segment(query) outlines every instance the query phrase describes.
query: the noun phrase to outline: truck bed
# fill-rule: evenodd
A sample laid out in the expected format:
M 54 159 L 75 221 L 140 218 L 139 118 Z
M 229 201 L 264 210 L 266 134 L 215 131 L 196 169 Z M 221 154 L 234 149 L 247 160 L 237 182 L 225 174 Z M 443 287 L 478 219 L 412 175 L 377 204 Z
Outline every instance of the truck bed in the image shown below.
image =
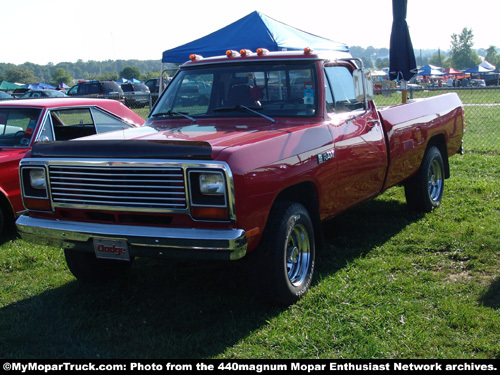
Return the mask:
M 428 98 L 412 100 L 407 103 L 382 109 L 379 112 L 387 138 L 389 165 L 384 190 L 399 183 L 415 174 L 419 167 L 430 140 L 444 139 L 447 146 L 447 157 L 460 152 L 463 132 L 463 114 L 462 103 L 456 93 L 449 93 Z

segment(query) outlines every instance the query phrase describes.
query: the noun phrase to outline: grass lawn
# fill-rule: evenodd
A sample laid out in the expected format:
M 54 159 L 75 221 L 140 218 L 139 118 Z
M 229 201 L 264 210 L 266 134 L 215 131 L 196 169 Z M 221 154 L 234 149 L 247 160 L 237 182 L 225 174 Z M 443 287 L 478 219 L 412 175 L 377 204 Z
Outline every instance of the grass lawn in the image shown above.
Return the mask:
M 500 221 L 500 155 L 485 153 L 467 153 L 451 158 L 451 178 L 446 180 L 443 204 L 438 210 L 424 215 L 409 212 L 405 206 L 403 188 L 396 188 L 339 216 L 324 224 L 327 248 L 318 258 L 314 285 L 308 294 L 296 304 L 286 309 L 269 308 L 258 304 L 251 294 L 245 276 L 244 262 L 197 264 L 181 262 L 159 263 L 143 259 L 136 260 L 129 279 L 107 285 L 91 286 L 78 283 L 67 270 L 62 250 L 29 244 L 13 237 L 0 245 L 0 356 L 6 358 L 329 358 L 500 358 L 500 241 L 498 237 Z

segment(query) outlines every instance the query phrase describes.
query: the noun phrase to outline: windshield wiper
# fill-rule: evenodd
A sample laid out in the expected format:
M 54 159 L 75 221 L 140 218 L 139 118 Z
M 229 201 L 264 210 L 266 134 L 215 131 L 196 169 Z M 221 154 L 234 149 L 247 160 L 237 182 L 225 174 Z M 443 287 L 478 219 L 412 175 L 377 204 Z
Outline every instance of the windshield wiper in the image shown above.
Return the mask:
M 152 117 L 171 116 L 176 115 L 184 117 L 192 121 L 192 122 L 196 122 L 196 119 L 188 115 L 189 114 L 185 112 L 181 112 L 170 110 L 166 112 L 157 113 L 153 114 Z
M 257 111 L 257 110 L 261 110 L 264 108 L 260 107 L 248 107 L 244 105 L 237 105 L 233 107 L 224 107 L 214 108 L 213 110 L 214 112 L 233 111 L 239 111 L 243 109 L 244 110 L 258 115 L 264 118 L 273 123 L 276 121 L 272 118 Z

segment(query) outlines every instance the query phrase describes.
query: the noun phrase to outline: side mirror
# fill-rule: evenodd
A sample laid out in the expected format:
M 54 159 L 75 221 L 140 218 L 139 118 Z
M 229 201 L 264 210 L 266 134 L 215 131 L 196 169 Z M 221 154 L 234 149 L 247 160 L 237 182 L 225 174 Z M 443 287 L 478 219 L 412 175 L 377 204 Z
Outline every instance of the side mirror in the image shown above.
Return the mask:
M 369 69 L 357 69 L 353 71 L 354 86 L 355 88 L 355 93 L 357 101 L 362 102 L 368 101 L 373 99 L 374 95 L 373 90 L 373 84 L 371 76 L 371 73 Z

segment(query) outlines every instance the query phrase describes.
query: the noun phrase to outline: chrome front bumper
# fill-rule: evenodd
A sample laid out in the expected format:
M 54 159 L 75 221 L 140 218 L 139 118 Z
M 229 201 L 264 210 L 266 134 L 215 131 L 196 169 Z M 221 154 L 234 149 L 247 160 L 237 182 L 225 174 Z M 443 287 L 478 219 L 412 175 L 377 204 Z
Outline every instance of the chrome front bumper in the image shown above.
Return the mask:
M 199 259 L 228 259 L 233 260 L 241 258 L 246 254 L 247 242 L 245 231 L 241 229 L 209 229 L 152 227 L 88 223 L 42 219 L 21 215 L 15 223 L 22 238 L 30 242 L 76 250 L 94 252 L 93 239 L 126 240 L 129 246 L 131 256 L 161 258 L 170 256 Z

